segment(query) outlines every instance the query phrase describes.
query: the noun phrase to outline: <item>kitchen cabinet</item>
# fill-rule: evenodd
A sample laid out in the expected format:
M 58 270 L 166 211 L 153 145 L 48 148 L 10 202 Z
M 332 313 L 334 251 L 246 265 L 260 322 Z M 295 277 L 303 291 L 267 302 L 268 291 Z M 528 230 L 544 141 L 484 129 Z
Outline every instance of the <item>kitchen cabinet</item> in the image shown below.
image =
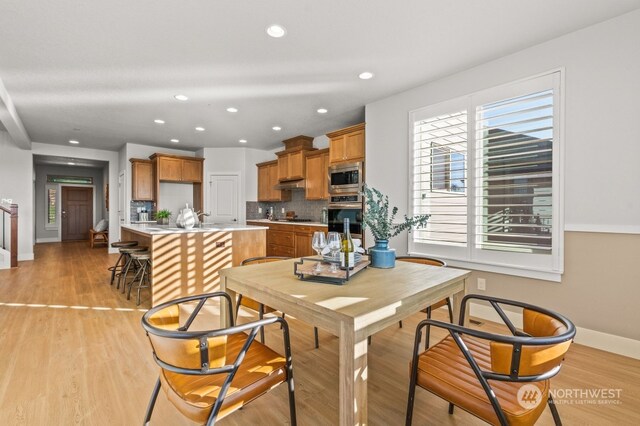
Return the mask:
M 153 165 L 150 160 L 130 158 L 132 170 L 132 200 L 137 201 L 154 201 L 154 195 Z
M 287 201 L 291 199 L 291 191 L 283 191 L 273 188 L 279 183 L 278 176 L 278 163 L 276 160 L 257 164 L 258 172 L 258 201 Z
M 306 159 L 306 179 L 305 198 L 308 200 L 329 200 L 328 185 L 329 149 L 323 149 L 307 154 Z
M 203 178 L 203 162 L 200 160 L 192 160 L 182 159 L 182 181 L 189 182 L 202 182 Z
M 327 134 L 327 136 L 330 140 L 329 145 L 329 160 L 330 164 L 335 164 L 347 162 L 363 161 L 365 157 L 365 122 L 357 125 L 335 131 Z
M 278 180 L 281 181 L 300 180 L 305 178 L 305 172 L 306 168 L 305 159 L 305 154 L 306 150 L 296 150 L 294 151 L 283 151 L 275 154 L 278 156 L 277 164 L 278 162 Z
M 306 225 L 279 223 L 275 223 L 255 222 L 247 221 L 248 225 L 268 226 L 267 235 L 267 243 L 266 252 L 268 256 L 302 257 L 315 255 L 315 251 L 311 247 L 313 235 L 314 232 L 318 231 L 327 232 L 328 226 Z
M 191 184 L 193 189 L 193 207 L 195 211 L 202 211 L 204 207 L 203 180 L 203 158 L 191 157 L 185 157 L 167 154 L 155 153 L 149 157 L 152 163 L 154 192 L 156 207 L 160 202 L 160 182 Z
M 202 183 L 203 179 L 203 169 L 202 165 L 203 159 L 186 157 L 172 156 L 161 154 L 155 154 L 150 157 L 156 164 L 157 178 L 159 181 L 174 182 L 182 182 L 187 183 L 189 182 Z

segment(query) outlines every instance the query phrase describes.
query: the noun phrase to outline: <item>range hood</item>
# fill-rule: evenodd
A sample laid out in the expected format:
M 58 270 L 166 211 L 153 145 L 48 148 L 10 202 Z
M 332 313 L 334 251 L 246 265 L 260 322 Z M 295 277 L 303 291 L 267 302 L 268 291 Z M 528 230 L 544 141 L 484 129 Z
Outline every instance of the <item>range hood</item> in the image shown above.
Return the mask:
M 306 185 L 304 178 L 299 180 L 288 181 L 282 182 L 274 186 L 274 189 L 281 190 L 292 190 L 305 189 Z

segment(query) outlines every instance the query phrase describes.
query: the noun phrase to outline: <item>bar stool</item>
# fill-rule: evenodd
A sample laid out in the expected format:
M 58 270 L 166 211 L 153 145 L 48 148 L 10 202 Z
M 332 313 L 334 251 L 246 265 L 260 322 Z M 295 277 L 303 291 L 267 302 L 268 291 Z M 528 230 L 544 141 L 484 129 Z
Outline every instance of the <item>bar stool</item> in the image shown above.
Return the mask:
M 140 305 L 140 293 L 142 288 L 149 288 L 150 279 L 151 259 L 149 251 L 144 251 L 142 252 L 133 252 L 129 254 L 133 262 L 136 262 L 138 269 L 132 280 L 128 286 L 127 300 L 130 300 L 130 295 L 134 284 L 138 279 L 137 292 L 137 299 L 136 306 Z
M 120 280 L 123 279 L 122 292 L 124 295 L 126 286 L 126 281 L 129 270 L 132 266 L 137 269 L 137 263 L 132 262 L 131 254 L 134 253 L 144 252 L 148 250 L 148 247 L 144 246 L 134 246 L 132 247 L 123 247 L 119 249 L 121 253 L 124 253 L 125 259 L 125 265 L 121 273 L 119 273 L 117 286 L 116 289 L 120 289 Z
M 110 285 L 113 285 L 114 280 L 117 272 L 119 274 L 122 270 L 125 265 L 125 254 L 120 251 L 120 255 L 114 266 L 108 268 L 109 271 L 111 271 L 111 276 Z M 116 248 L 131 247 L 139 245 L 137 241 L 120 241 L 111 243 L 111 247 Z

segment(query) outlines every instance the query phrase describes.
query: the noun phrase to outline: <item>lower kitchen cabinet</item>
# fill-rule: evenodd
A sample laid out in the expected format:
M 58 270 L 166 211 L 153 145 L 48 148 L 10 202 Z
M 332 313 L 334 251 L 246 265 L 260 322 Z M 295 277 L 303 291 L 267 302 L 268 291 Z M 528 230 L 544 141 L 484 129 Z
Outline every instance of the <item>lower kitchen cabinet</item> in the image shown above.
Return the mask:
M 248 221 L 247 224 L 261 226 L 269 226 L 267 233 L 267 245 L 266 250 L 267 256 L 301 257 L 315 255 L 315 251 L 311 248 L 313 233 L 317 231 L 327 232 L 327 226 L 303 225 L 280 223 L 253 222 Z

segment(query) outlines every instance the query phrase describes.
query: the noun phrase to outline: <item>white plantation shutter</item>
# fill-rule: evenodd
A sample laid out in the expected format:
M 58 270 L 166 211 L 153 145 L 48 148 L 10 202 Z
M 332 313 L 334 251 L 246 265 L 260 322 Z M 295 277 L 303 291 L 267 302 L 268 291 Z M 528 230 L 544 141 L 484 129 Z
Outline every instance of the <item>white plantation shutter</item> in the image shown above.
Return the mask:
M 552 193 L 553 171 L 553 90 L 547 90 L 483 105 L 477 107 L 476 136 L 477 177 L 478 191 L 476 226 L 476 247 L 484 249 L 547 254 L 552 250 L 552 226 L 553 212 Z
M 409 253 L 440 257 L 457 266 L 558 281 L 563 270 L 563 244 L 560 171 L 559 118 L 560 72 L 550 74 L 487 90 L 454 100 L 410 112 L 411 146 L 411 167 L 410 210 L 412 214 L 431 214 L 427 228 L 413 230 L 409 239 Z
M 413 190 L 413 215 L 430 214 L 431 216 L 426 228 L 416 229 L 414 235 L 416 241 L 455 246 L 466 246 L 467 242 L 467 131 L 467 111 L 463 110 L 414 121 Z

